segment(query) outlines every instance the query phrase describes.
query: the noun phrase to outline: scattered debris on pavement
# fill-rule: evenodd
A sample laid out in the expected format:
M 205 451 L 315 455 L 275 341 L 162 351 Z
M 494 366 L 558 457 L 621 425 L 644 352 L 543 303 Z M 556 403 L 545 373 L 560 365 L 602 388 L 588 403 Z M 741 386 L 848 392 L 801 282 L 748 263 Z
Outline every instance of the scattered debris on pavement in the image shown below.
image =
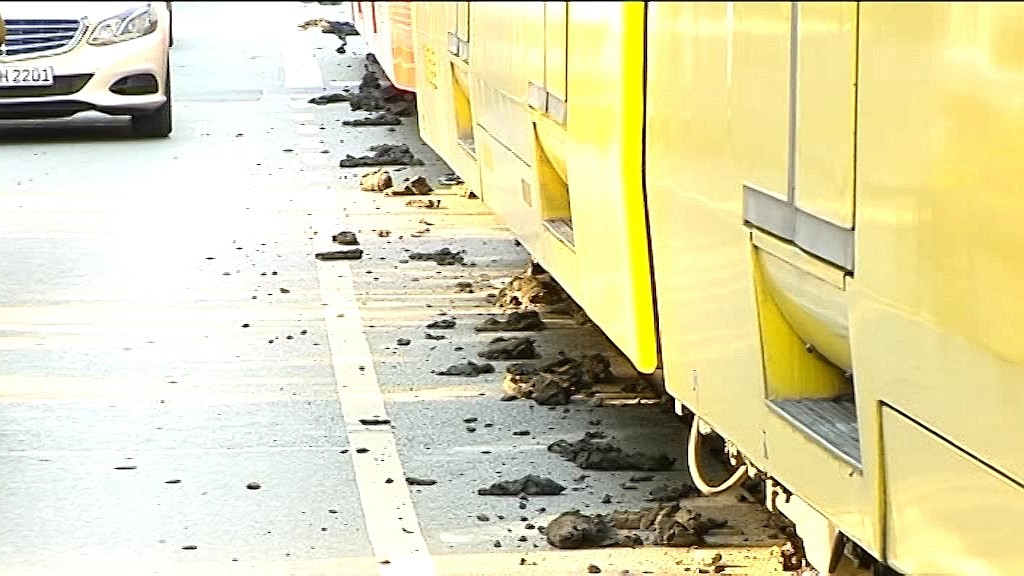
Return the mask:
M 389 107 L 390 111 L 397 116 L 402 117 L 412 117 L 416 115 L 415 100 L 414 98 L 402 101 Z
M 539 265 L 532 264 L 526 271 L 512 278 L 499 292 L 495 302 L 497 306 L 504 308 L 522 308 L 535 309 L 547 306 L 555 306 L 569 299 L 568 295 L 560 285 L 546 272 L 539 272 Z
M 417 176 L 413 178 L 406 178 L 400 185 L 392 186 L 382 191 L 385 196 L 400 196 L 423 195 L 428 195 L 432 193 L 433 189 L 430 185 L 425 177 L 421 176 Z
M 320 28 L 321 32 L 325 34 L 333 34 L 341 41 L 341 45 L 335 51 L 340 54 L 345 54 L 347 46 L 347 37 L 360 35 L 355 26 L 350 22 L 344 22 L 332 21 L 321 18 L 306 21 L 298 26 L 298 30 L 307 30 L 315 27 Z
M 535 346 L 535 339 L 527 337 L 497 337 L 490 341 L 484 349 L 477 353 L 481 357 L 490 360 L 524 360 L 537 358 L 538 356 Z
M 605 436 L 601 433 L 587 431 L 580 440 L 572 442 L 562 439 L 554 442 L 548 446 L 548 451 L 555 453 L 572 462 L 582 469 L 612 471 L 664 471 L 671 470 L 677 461 L 663 453 L 654 455 L 638 452 L 628 452 L 610 442 L 594 441 Z
M 355 233 L 351 231 L 342 231 L 332 236 L 332 241 L 337 244 L 342 245 L 358 245 L 359 243 L 358 239 Z
M 408 256 L 409 260 L 418 261 L 432 261 L 441 266 L 466 265 L 463 255 L 465 251 L 452 251 L 449 247 L 444 247 L 432 252 L 411 252 Z
M 431 200 L 421 199 L 414 199 L 407 201 L 405 205 L 408 207 L 417 208 L 436 209 L 441 208 L 441 200 L 429 199 Z
M 581 325 L 589 323 L 589 319 L 582 309 L 548 273 L 535 263 L 531 263 L 526 271 L 510 279 L 508 283 L 500 289 L 494 302 L 497 307 L 505 309 L 522 309 L 535 310 L 547 314 L 568 316 Z
M 421 478 L 410 476 L 406 476 L 406 481 L 408 485 L 413 486 L 432 486 L 437 484 L 437 480 L 433 479 Z
M 615 511 L 607 515 L 587 515 L 575 510 L 562 513 L 550 522 L 543 531 L 548 543 L 557 548 L 572 549 L 611 546 L 623 546 L 634 547 L 646 545 L 657 545 L 673 547 L 690 547 L 704 544 L 703 537 L 712 530 L 726 526 L 728 522 L 722 519 L 708 517 L 699 512 L 683 508 L 680 502 L 672 502 L 626 511 Z
M 493 373 L 495 370 L 493 365 L 489 363 L 484 363 L 478 364 L 471 361 L 467 361 L 463 363 L 452 365 L 441 371 L 433 371 L 433 374 L 447 376 L 457 376 L 474 377 L 480 375 Z
M 534 310 L 527 310 L 525 311 L 515 311 L 510 313 L 506 318 L 502 319 L 492 317 L 484 319 L 474 328 L 477 332 L 498 331 L 537 331 L 542 330 L 546 327 L 538 312 Z
M 357 157 L 349 155 L 339 161 L 339 167 L 379 166 L 390 165 L 422 165 L 423 161 L 418 158 L 412 153 L 407 144 L 379 144 L 368 147 L 373 154 Z
M 322 106 L 333 103 L 345 102 L 349 101 L 352 93 L 343 91 L 343 92 L 323 94 L 309 99 L 308 103 Z
M 392 187 L 393 182 L 391 174 L 383 168 L 377 168 L 360 176 L 360 190 L 367 191 L 380 192 Z
M 453 319 L 447 318 L 443 318 L 432 321 L 425 326 L 427 329 L 448 330 L 456 328 L 456 321 Z
M 463 179 L 456 174 L 451 172 L 440 177 L 437 181 L 439 186 L 453 186 L 460 185 L 464 183 Z
M 603 516 L 598 515 L 592 516 L 584 514 L 574 510 L 562 513 L 548 523 L 543 532 L 549 544 L 557 548 L 566 549 L 577 549 L 616 545 L 615 532 Z
M 532 474 L 528 474 L 518 479 L 496 482 L 485 488 L 477 489 L 477 495 L 502 496 L 541 496 L 560 495 L 565 491 L 566 487 L 549 478 Z
M 351 260 L 361 259 L 363 254 L 362 249 L 354 248 L 353 249 L 321 252 L 315 254 L 315 259 L 322 261 Z
M 343 91 L 347 96 L 351 111 L 382 112 L 362 119 L 343 121 L 343 125 L 354 126 L 393 126 L 402 124 L 398 117 L 410 117 L 416 114 L 414 94 L 400 90 L 392 85 L 382 85 L 380 78 L 371 68 L 379 65 L 371 53 L 367 57 L 368 64 L 356 92 Z
M 607 357 L 600 353 L 585 354 L 579 359 L 571 357 L 560 351 L 557 359 L 541 364 L 516 363 L 508 365 L 502 387 L 509 399 L 532 399 L 539 404 L 551 406 L 567 404 L 572 396 L 589 391 L 595 384 L 611 380 L 613 376 L 610 369 L 610 362 Z
M 386 108 L 383 98 L 380 92 L 381 84 L 377 75 L 367 67 L 367 69 L 362 78 L 357 90 L 349 99 L 350 107 L 351 111 L 361 111 L 372 112 L 382 110 Z
M 379 112 L 366 117 L 349 120 L 343 120 L 342 124 L 346 126 L 362 127 L 365 126 L 394 126 L 403 124 L 398 116 L 391 112 Z
M 647 500 L 657 502 L 669 502 L 699 495 L 700 491 L 692 485 L 687 483 L 681 483 L 672 485 L 666 484 L 660 485 L 650 490 Z M 633 476 L 630 481 L 636 481 Z
M 359 423 L 365 426 L 386 426 L 391 424 L 391 420 L 387 418 L 374 417 L 372 418 L 363 418 L 359 419 Z
M 539 373 L 530 377 L 528 381 L 529 387 L 524 387 L 519 394 L 509 396 L 520 397 L 525 394 L 539 405 L 550 406 L 567 405 L 576 391 L 567 380 L 543 373 Z

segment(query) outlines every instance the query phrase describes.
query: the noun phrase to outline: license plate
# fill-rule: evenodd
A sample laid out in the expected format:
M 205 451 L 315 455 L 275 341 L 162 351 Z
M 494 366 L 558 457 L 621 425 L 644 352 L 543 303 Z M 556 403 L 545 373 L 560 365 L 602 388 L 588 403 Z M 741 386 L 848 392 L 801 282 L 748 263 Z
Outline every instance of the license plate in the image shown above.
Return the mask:
M 54 82 L 53 68 L 49 66 L 27 66 L 7 65 L 5 66 L 0 66 L 0 87 L 33 86 L 51 86 Z

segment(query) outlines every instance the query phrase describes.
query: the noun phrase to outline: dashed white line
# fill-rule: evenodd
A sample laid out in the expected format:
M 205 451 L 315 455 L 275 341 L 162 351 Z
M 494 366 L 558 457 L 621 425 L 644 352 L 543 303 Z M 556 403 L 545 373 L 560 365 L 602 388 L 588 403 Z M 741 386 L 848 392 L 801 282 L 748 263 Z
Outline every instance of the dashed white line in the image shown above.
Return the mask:
M 420 528 L 397 449 L 395 436 L 390 426 L 365 426 L 359 422 L 363 419 L 388 419 L 385 404 L 373 366 L 373 361 L 352 282 L 351 268 L 346 262 L 330 262 L 317 265 L 321 293 L 326 305 L 326 320 L 339 396 L 347 429 L 367 532 L 375 555 L 387 564 L 380 564 L 380 574 L 429 576 L 435 573 L 433 562 Z M 347 229 L 337 215 L 317 218 L 313 228 L 323 231 Z
M 419 524 L 398 452 L 395 434 L 389 425 L 363 425 L 361 419 L 388 419 L 383 395 L 375 373 L 370 346 L 366 336 L 348 262 L 317 262 L 317 270 L 335 376 L 367 534 L 381 574 L 387 576 L 434 576 L 435 567 Z M 313 115 L 300 109 L 310 106 L 293 93 L 291 104 L 296 133 L 297 149 L 301 155 L 310 196 L 321 196 L 316 205 L 334 207 L 330 211 L 313 212 L 312 229 L 320 232 L 317 241 L 325 243 L 321 250 L 330 250 L 330 232 L 346 229 L 343 213 L 328 183 L 335 179 L 327 170 L 334 163 L 325 163 L 322 155 L 312 151 L 322 146 L 312 136 L 320 130 L 312 125 Z M 294 40 L 286 44 L 283 61 L 286 86 L 291 89 L 323 88 L 323 77 L 313 54 L 312 44 L 297 36 Z
M 298 32 L 286 36 L 282 56 L 282 64 L 284 72 L 284 84 L 287 89 L 302 89 L 317 88 L 322 89 L 324 84 L 323 76 L 314 54 L 314 48 L 312 40 L 308 34 Z

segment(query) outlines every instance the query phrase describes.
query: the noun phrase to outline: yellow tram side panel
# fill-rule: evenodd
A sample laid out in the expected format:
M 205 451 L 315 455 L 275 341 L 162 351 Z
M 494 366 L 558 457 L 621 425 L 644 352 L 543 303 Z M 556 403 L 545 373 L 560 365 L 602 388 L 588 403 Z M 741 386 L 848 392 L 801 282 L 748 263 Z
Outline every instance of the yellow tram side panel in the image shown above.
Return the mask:
M 386 69 L 389 60 L 388 51 L 381 49 L 381 33 L 379 29 L 377 12 L 381 3 L 371 2 L 350 2 L 353 22 L 363 41 L 367 46 L 368 51 L 377 55 L 379 51 L 383 55 L 383 59 L 378 55 L 381 65 Z
M 468 9 L 469 2 L 412 2 L 413 52 L 419 129 L 420 135 L 465 182 L 469 189 L 481 193 L 478 163 L 476 158 L 471 104 L 469 98 L 469 70 L 467 61 L 458 54 L 458 34 L 466 35 L 460 24 L 461 17 Z
M 859 101 L 857 196 L 857 274 L 851 284 L 851 327 L 859 383 L 887 406 L 882 424 L 886 470 L 888 557 L 894 567 L 906 573 L 1015 574 L 1024 566 L 1024 539 L 1018 525 L 1024 510 L 1024 452 L 1019 445 L 1024 433 L 1024 302 L 1018 294 L 1024 282 L 1024 165 L 1024 103 L 1019 96 L 1024 90 L 1024 7 L 1013 3 L 864 3 L 861 8 L 861 55 Z
M 803 347 L 769 295 L 765 296 L 752 229 L 744 224 L 744 186 L 784 201 L 790 178 L 790 137 L 791 3 L 650 3 L 648 9 L 647 198 L 665 380 L 670 393 L 740 447 L 741 451 L 871 552 L 881 551 L 874 450 L 878 438 L 869 430 L 861 435 L 861 469 L 842 460 L 768 409 L 767 400 L 775 396 L 826 396 L 832 389 L 828 369 L 808 365 Z M 852 110 L 843 110 L 843 102 L 852 107 L 852 93 L 836 100 L 825 97 L 834 83 L 814 80 L 812 60 L 795 64 L 810 90 L 796 110 L 796 119 L 822 118 L 815 106 L 831 105 L 831 129 L 816 133 L 811 122 L 794 128 L 820 147 L 795 151 L 793 158 L 804 158 L 795 171 L 797 202 L 839 220 L 852 202 Z M 849 34 L 850 3 L 813 3 L 801 16 L 801 44 L 830 44 L 834 59 L 853 58 L 837 34 Z M 796 251 L 773 249 L 795 264 L 809 293 L 820 283 L 841 292 L 843 275 Z M 762 339 L 789 342 L 766 353 Z M 852 91 L 854 66 L 847 66 L 845 85 Z M 784 381 L 770 390 L 766 377 Z
M 359 31 L 370 52 L 374 54 L 381 68 L 391 83 L 402 90 L 415 91 L 415 64 L 413 51 L 412 2 L 351 2 L 350 5 L 354 24 Z
M 531 112 L 527 104 L 527 91 L 530 81 L 543 76 L 544 4 L 540 2 L 509 3 L 481 3 L 470 3 L 469 21 L 470 39 L 468 66 L 469 96 L 473 112 L 474 136 L 479 164 L 483 200 L 516 235 L 524 244 L 534 257 L 543 262 L 543 254 L 537 251 L 537 232 L 530 217 L 534 203 L 533 194 L 536 184 L 533 169 L 535 151 Z
M 763 375 L 749 230 L 743 225 L 740 186 L 742 170 L 733 155 L 734 126 L 758 127 L 769 142 L 750 141 L 753 148 L 775 150 L 787 127 L 775 119 L 784 116 L 783 97 L 771 78 L 782 74 L 779 58 L 761 63 L 764 75 L 753 74 L 749 66 L 737 70 L 732 42 L 737 33 L 726 3 L 651 3 L 648 18 L 648 99 L 647 104 L 646 175 L 653 264 L 657 293 L 660 334 L 666 382 L 670 393 L 757 457 L 763 450 L 748 450 L 762 443 L 761 432 L 753 424 L 762 421 Z M 734 112 L 742 118 L 730 119 L 731 101 L 747 94 L 757 94 L 761 105 L 770 109 L 757 114 L 737 105 Z M 764 44 L 763 53 L 782 51 L 778 38 L 772 45 Z M 776 24 L 788 17 L 781 6 L 768 6 L 776 10 Z M 777 174 L 763 186 L 783 186 L 783 177 Z M 733 417 L 741 418 L 752 425 L 729 426 Z M 767 81 L 764 86 L 750 86 L 762 77 Z M 780 165 L 785 159 L 780 155 L 773 164 Z
M 643 66 L 644 3 L 558 2 L 532 3 L 497 3 L 472 3 L 470 61 L 473 106 L 485 202 L 508 224 L 539 263 L 549 270 L 639 371 L 653 373 L 658 363 L 642 186 Z
M 416 80 L 412 16 L 413 2 L 407 1 L 403 2 L 384 2 L 389 23 L 391 39 L 390 51 L 392 62 L 392 72 L 388 75 L 393 84 L 400 89 L 414 92 L 416 88 L 415 78 Z

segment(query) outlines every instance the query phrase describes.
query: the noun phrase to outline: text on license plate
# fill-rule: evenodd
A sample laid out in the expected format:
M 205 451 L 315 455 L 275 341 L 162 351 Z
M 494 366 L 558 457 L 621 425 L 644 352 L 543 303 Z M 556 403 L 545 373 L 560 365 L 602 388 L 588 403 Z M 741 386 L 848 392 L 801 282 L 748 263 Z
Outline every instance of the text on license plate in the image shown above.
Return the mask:
M 0 66 L 0 87 L 27 86 L 51 86 L 54 82 L 53 68 L 48 66 L 8 66 Z

